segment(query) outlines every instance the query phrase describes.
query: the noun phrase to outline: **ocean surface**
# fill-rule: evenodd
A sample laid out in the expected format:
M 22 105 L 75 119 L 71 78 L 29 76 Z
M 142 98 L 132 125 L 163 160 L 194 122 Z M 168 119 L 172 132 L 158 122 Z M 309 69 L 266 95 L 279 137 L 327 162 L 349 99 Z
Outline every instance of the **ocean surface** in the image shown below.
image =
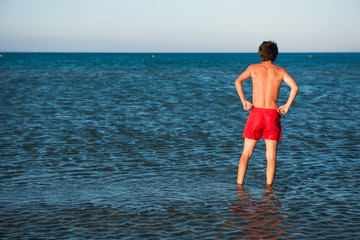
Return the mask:
M 260 62 L 256 53 L 213 54 L 178 54 L 34 53 L 3 53 L 0 59 L 0 239 L 360 239 L 360 53 L 310 53 L 280 53 L 275 64 L 285 67 L 297 82 L 300 89 L 297 97 L 288 114 L 282 117 L 283 139 L 279 144 L 276 176 L 273 187 L 265 187 L 265 173 L 266 165 L 264 140 L 259 142 L 251 159 L 243 188 L 236 185 L 237 167 L 243 145 L 242 133 L 248 114 L 243 108 L 234 86 L 236 77 L 251 64 Z M 290 89 L 284 84 L 281 88 L 279 106 L 286 102 Z M 251 79 L 244 84 L 247 99 L 251 99 Z

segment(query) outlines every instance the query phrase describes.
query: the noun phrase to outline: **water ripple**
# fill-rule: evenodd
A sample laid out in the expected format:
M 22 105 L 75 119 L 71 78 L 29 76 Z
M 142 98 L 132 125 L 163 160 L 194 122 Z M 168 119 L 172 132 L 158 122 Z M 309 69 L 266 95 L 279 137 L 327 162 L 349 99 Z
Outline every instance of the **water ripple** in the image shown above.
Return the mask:
M 360 185 L 359 148 L 360 129 L 359 125 L 360 103 L 356 94 L 360 89 L 360 54 L 314 54 L 310 60 L 306 54 L 279 54 L 278 64 L 286 67 L 300 85 L 300 92 L 289 113 L 282 118 L 284 135 L 279 147 L 277 174 L 274 187 L 269 189 L 264 185 L 266 164 L 263 141 L 259 143 L 250 162 L 245 187 L 240 189 L 235 184 L 238 160 L 242 145 L 242 132 L 247 116 L 239 101 L 233 84 L 238 74 L 250 64 L 259 60 L 256 54 L 157 54 L 154 59 L 148 54 L 34 54 L 11 53 L 3 55 L 0 62 L 0 132 L 0 238 L 5 239 L 138 239 L 336 239 L 356 239 L 360 232 L 359 190 Z M 285 88 L 280 92 L 281 102 L 285 101 L 289 90 Z M 250 89 L 250 82 L 245 82 L 245 88 Z

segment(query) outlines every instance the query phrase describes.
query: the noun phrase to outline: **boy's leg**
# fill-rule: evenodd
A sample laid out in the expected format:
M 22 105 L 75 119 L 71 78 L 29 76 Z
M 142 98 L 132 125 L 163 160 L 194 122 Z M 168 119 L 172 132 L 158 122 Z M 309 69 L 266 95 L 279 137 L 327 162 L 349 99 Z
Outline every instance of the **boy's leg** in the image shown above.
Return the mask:
M 266 184 L 269 186 L 271 186 L 273 182 L 275 176 L 276 166 L 276 161 L 277 149 L 278 141 L 274 140 L 265 140 L 266 148 L 267 170 L 266 168 Z
M 242 185 L 244 180 L 247 169 L 248 163 L 248 161 L 253 153 L 255 147 L 257 142 L 257 140 L 247 139 L 249 138 L 244 138 L 244 146 L 243 150 L 239 163 L 238 172 L 237 183 Z

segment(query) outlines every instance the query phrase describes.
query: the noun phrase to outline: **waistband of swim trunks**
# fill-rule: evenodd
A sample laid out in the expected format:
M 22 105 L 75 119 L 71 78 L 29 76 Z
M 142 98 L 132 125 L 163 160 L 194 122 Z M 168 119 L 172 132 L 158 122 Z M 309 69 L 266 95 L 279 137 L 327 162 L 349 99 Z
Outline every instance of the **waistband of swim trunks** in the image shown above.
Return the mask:
M 262 108 L 254 107 L 253 106 L 252 110 L 265 111 L 276 111 L 277 113 L 277 109 Z

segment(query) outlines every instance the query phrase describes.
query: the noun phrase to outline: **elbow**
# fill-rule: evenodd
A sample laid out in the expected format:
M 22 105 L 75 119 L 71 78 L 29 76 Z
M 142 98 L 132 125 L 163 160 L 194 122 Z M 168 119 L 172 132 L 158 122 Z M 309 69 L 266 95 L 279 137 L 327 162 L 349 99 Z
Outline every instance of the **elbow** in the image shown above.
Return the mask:
M 292 89 L 296 92 L 298 92 L 299 88 L 300 87 L 296 84 Z

